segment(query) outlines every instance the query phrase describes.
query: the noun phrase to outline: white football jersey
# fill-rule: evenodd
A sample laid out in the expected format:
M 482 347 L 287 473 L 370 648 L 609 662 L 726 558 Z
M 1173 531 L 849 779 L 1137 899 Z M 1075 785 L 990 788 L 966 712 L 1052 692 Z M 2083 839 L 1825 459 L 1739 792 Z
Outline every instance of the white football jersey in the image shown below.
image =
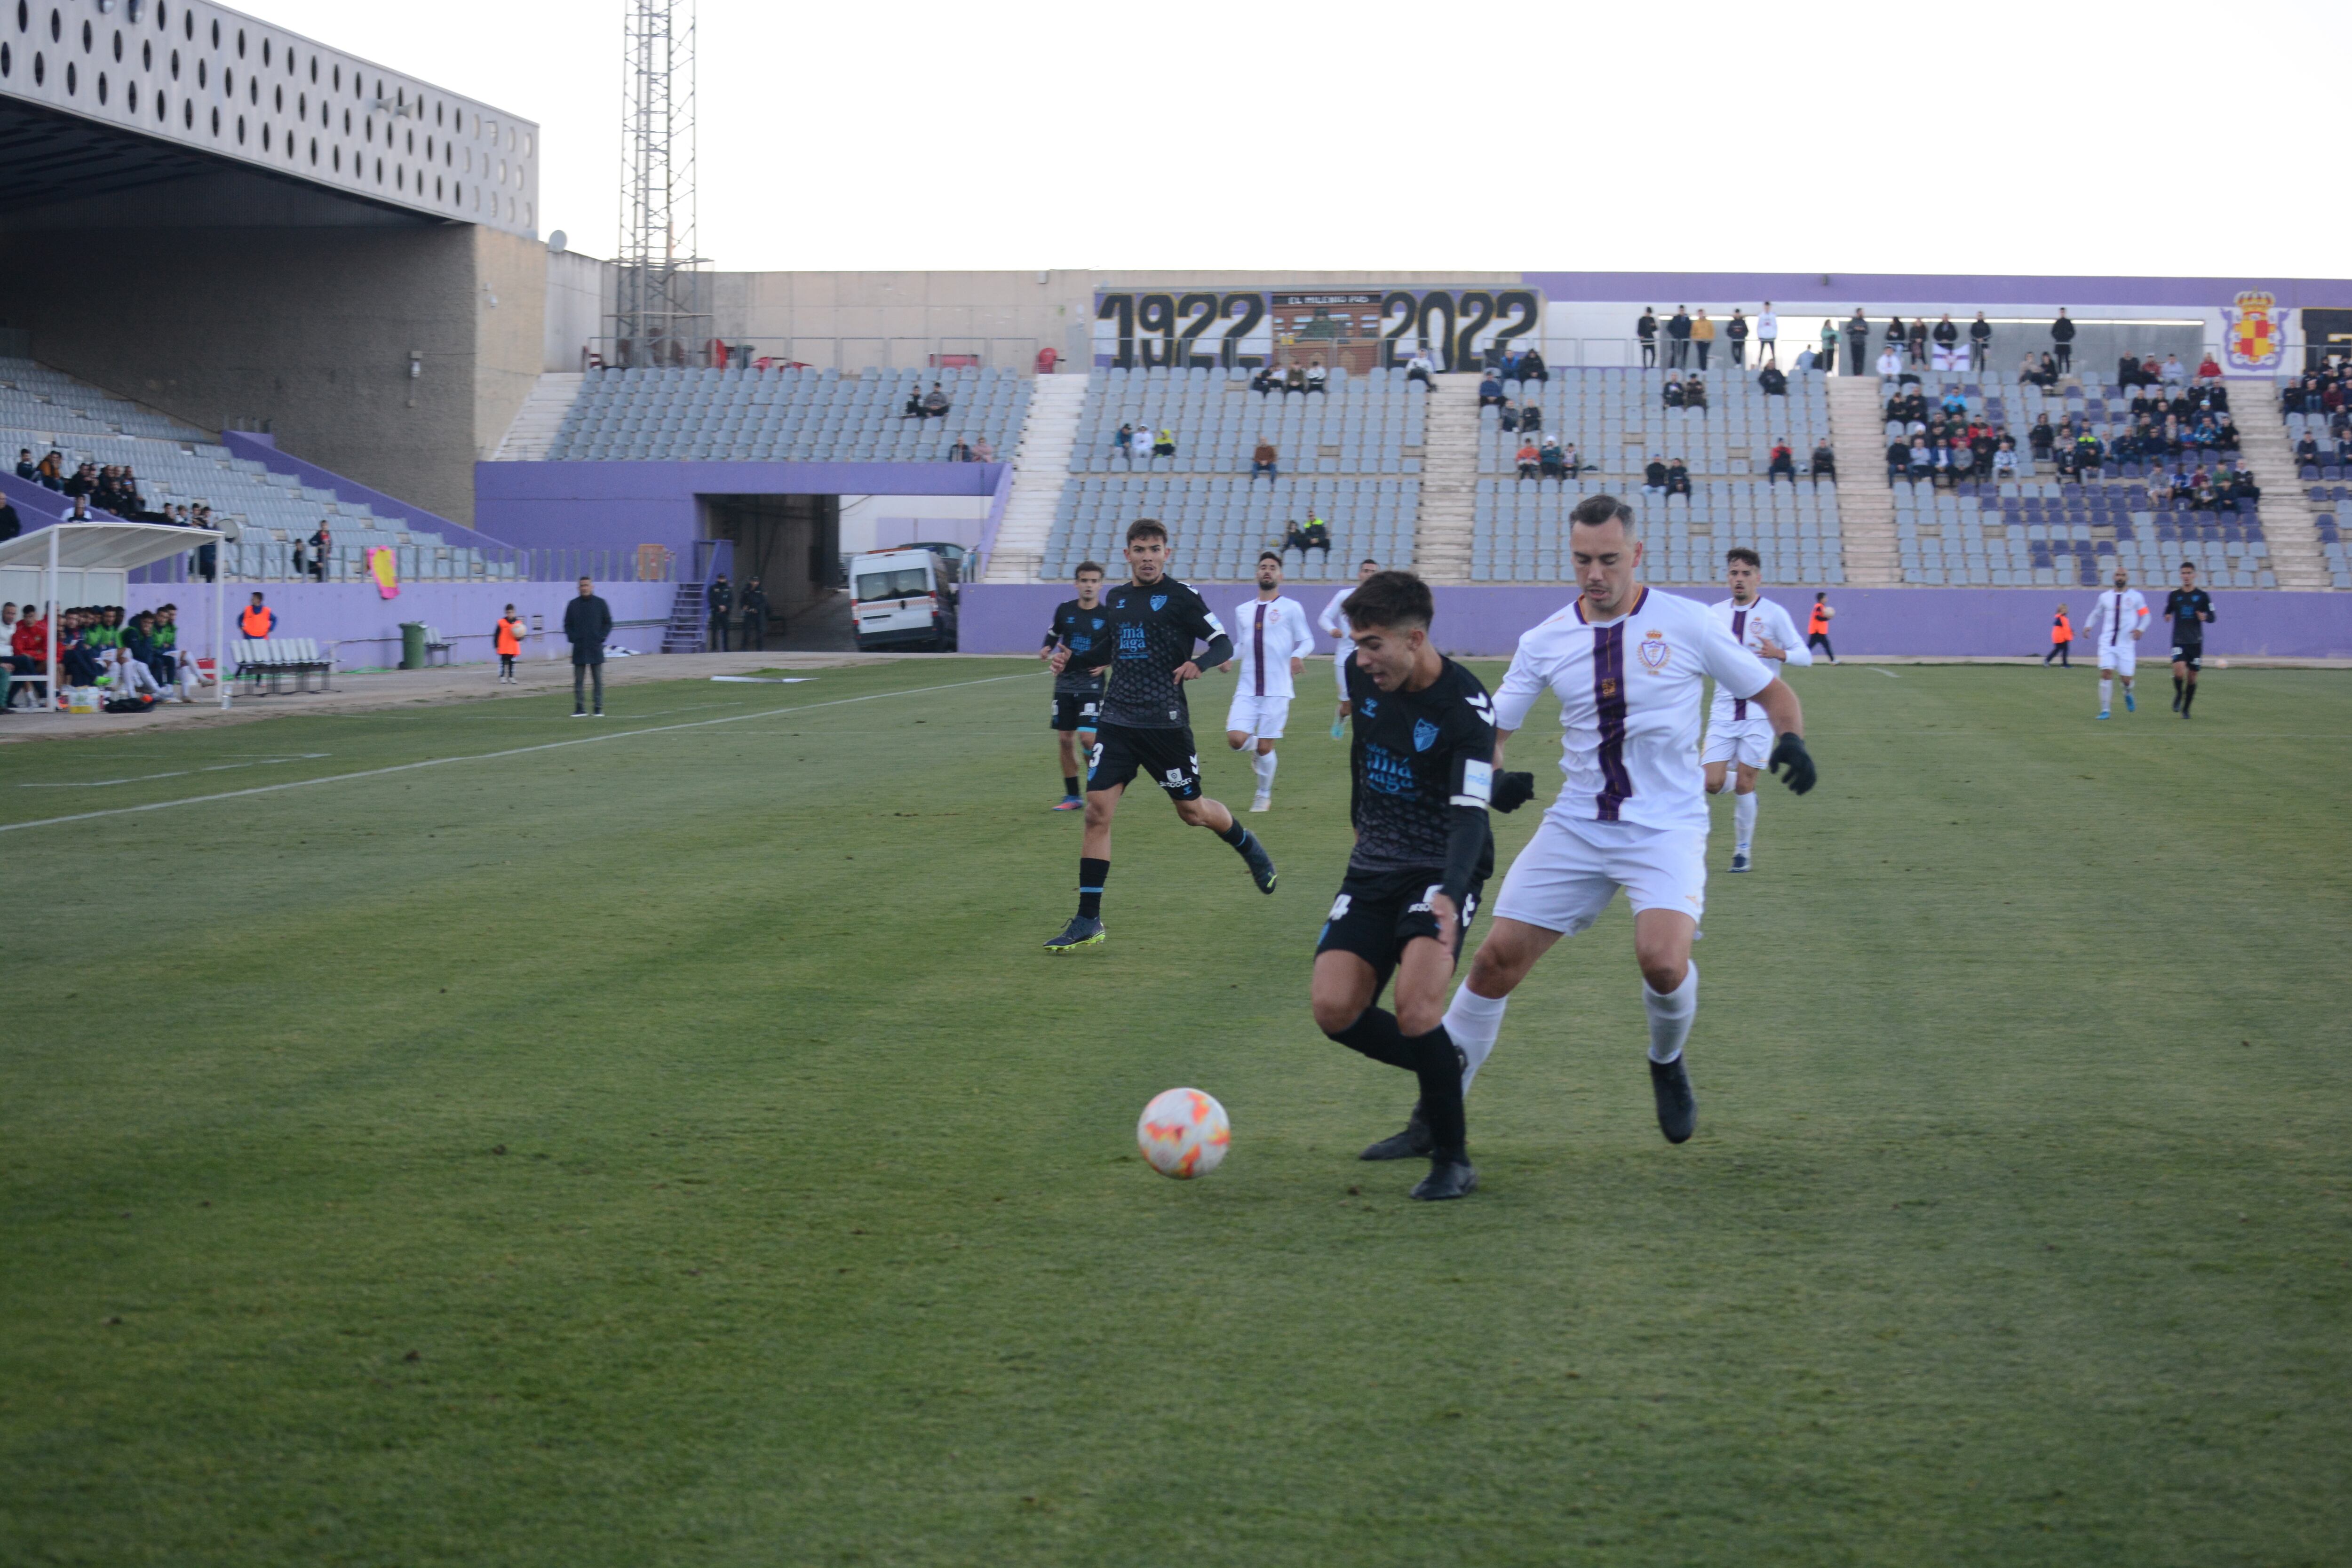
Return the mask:
M 1350 645 L 1349 630 L 1340 607 L 1354 592 L 1357 584 L 1351 584 L 1338 589 L 1317 621 L 1322 630 L 1342 648 Z
M 1303 605 L 1285 595 L 1265 602 L 1254 595 L 1236 605 L 1230 621 L 1230 636 L 1234 647 L 1240 695 L 1289 698 L 1295 695 L 1289 659 L 1305 657 L 1314 652 L 1314 637 Z
M 1809 667 L 1813 660 L 1788 611 L 1760 595 L 1748 606 L 1740 606 L 1728 598 L 1710 606 L 1710 612 L 1733 639 L 1754 653 L 1766 638 L 1784 649 L 1786 665 Z M 1711 726 L 1763 720 L 1765 715 L 1746 700 L 1737 697 L 1718 682 L 1714 690 L 1709 714 Z
M 2145 626 L 2149 615 L 2143 595 L 2136 589 L 2116 590 L 2111 587 L 2102 591 L 2084 624 L 2084 637 L 2094 647 L 2117 643 L 2130 644 L 2133 633 Z
M 1519 730 L 1538 696 L 1548 687 L 1562 703 L 1564 788 L 1548 813 L 1570 821 L 1624 822 L 1654 828 L 1707 830 L 1709 821 L 1698 758 L 1703 682 L 1710 677 L 1738 698 L 1753 698 L 1775 679 L 1763 661 L 1735 641 L 1704 605 L 1643 587 L 1626 616 L 1598 625 L 1587 623 L 1581 597 L 1524 635 L 1495 700 L 1495 725 L 1505 731 Z

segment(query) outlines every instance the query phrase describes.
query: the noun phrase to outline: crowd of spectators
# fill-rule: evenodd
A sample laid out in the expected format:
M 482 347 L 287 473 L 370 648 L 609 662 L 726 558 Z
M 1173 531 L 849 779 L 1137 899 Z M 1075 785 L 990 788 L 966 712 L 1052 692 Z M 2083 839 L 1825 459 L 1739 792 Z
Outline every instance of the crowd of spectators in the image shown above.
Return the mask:
M 135 476 L 130 465 L 99 465 L 86 461 L 68 469 L 63 453 L 53 449 L 36 462 L 30 448 L 21 448 L 15 470 L 16 477 L 119 518 L 138 521 L 161 521 L 160 517 L 148 511 L 139 493 Z
M 1111 438 L 1111 447 L 1115 456 L 1129 458 L 1139 461 L 1153 458 L 1171 458 L 1177 455 L 1178 447 L 1175 434 L 1171 427 L 1162 426 L 1155 432 L 1149 426 L 1123 423 Z
M 2321 470 L 2352 468 L 2352 360 L 2336 357 L 2280 389 L 2280 405 L 2283 415 L 2302 416 L 2302 434 L 2293 446 L 2299 476 L 2305 479 L 2326 478 Z
M 152 707 L 174 687 L 182 702 L 193 702 L 201 677 L 194 660 L 179 646 L 176 605 L 128 615 L 120 605 L 68 607 L 57 616 L 57 654 L 60 687 L 93 687 L 105 689 L 111 711 Z M 35 605 L 11 604 L 0 605 L 0 641 L 7 650 L 0 656 L 0 710 L 39 709 L 37 684 L 24 678 L 46 675 L 50 628 Z
M 1248 383 L 1250 389 L 1265 396 L 1279 392 L 1285 395 L 1328 394 L 1328 368 L 1318 359 L 1303 366 L 1295 363 L 1286 368 L 1270 364 L 1261 366 Z
M 1702 373 L 1708 369 L 1712 351 L 1718 339 L 1718 325 L 1702 306 L 1694 313 L 1688 306 L 1677 304 L 1673 315 L 1661 323 L 1654 308 L 1645 306 L 1634 327 L 1643 367 L 1658 366 L 1660 347 L 1664 345 L 1665 368 L 1679 370 L 1695 367 Z M 1750 319 L 1740 307 L 1734 307 L 1728 321 L 1721 325 L 1720 339 L 1727 344 L 1732 366 L 1746 367 L 1749 342 L 1755 342 L 1757 365 L 1776 363 L 1779 323 L 1772 301 L 1765 300 L 1758 316 Z
M 918 393 L 910 389 L 909 395 L 901 411 L 901 417 L 920 420 L 944 417 L 950 412 L 952 405 L 940 383 L 934 381 L 927 393 Z

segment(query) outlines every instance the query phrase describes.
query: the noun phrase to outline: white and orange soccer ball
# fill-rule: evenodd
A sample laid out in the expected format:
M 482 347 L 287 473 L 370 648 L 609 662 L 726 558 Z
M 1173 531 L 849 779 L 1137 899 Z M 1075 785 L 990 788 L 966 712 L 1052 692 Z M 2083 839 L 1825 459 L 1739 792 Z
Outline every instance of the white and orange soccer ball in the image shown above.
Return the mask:
M 1137 1141 L 1143 1158 L 1161 1174 L 1184 1181 L 1210 1173 L 1223 1162 L 1230 1143 L 1230 1124 L 1225 1110 L 1213 1097 L 1192 1088 L 1175 1088 L 1159 1094 L 1147 1105 L 1137 1125 Z

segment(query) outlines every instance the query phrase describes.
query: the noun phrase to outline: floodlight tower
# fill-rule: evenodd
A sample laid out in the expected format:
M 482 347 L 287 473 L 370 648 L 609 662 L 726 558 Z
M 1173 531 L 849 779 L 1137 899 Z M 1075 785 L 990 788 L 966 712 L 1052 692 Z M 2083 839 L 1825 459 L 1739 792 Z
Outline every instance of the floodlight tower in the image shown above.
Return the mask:
M 697 252 L 696 151 L 696 0 L 625 0 L 622 216 L 614 334 L 617 363 L 635 366 L 699 364 L 712 330 L 706 274 Z

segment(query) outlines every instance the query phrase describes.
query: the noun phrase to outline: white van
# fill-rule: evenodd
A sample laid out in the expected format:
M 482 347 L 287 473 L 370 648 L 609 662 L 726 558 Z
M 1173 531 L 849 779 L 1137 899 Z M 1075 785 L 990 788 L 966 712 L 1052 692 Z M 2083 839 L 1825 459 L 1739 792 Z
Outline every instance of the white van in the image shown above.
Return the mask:
M 939 555 L 927 549 L 908 546 L 853 556 L 849 570 L 856 647 L 859 650 L 925 648 L 949 652 L 956 647 L 956 598 L 952 570 Z

